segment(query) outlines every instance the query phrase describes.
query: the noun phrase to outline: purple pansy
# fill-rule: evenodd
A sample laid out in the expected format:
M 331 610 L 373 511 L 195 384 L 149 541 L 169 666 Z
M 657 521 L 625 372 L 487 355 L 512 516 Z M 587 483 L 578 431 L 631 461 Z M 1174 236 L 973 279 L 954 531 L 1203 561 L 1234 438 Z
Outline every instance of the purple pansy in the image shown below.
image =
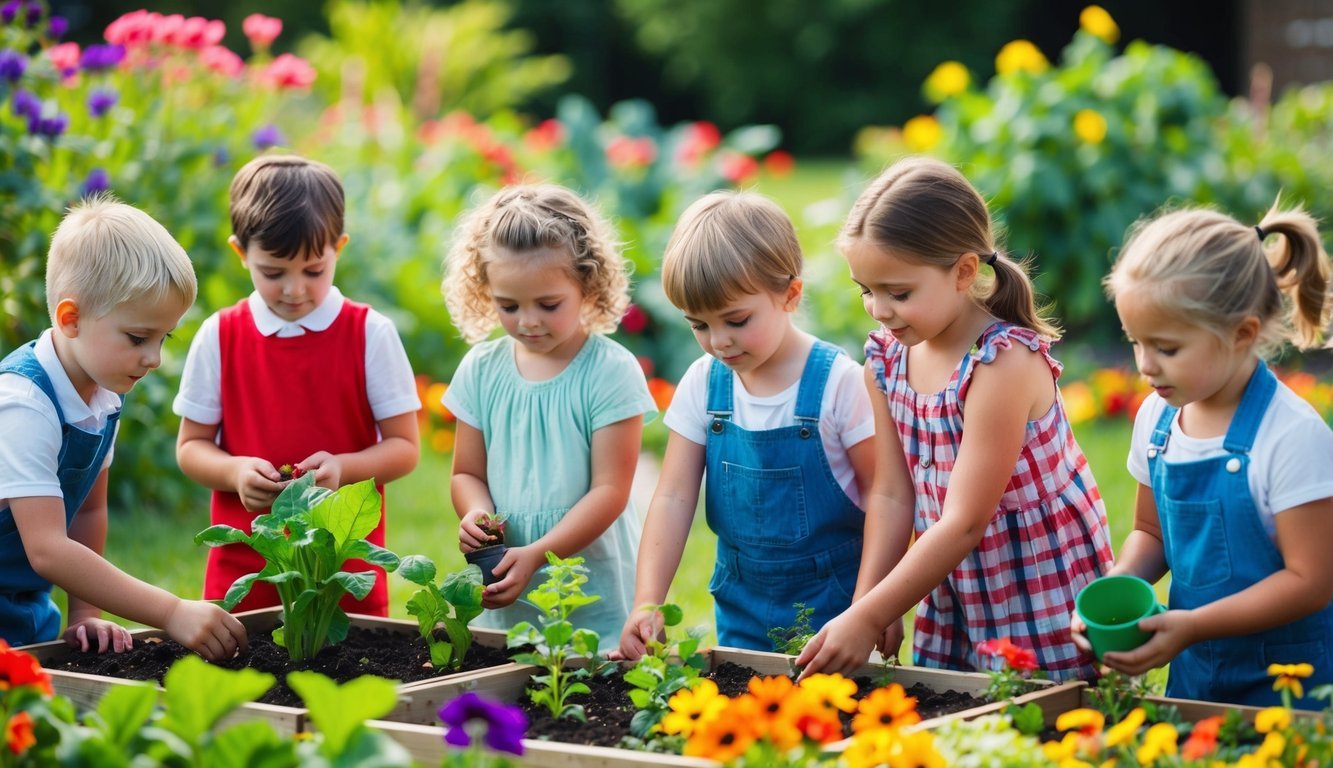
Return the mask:
M 102 117 L 116 104 L 118 97 L 115 91 L 107 89 L 95 89 L 90 94 L 88 98 L 88 110 L 91 116 L 96 117 Z
M 52 15 L 48 21 L 48 35 L 52 40 L 57 40 L 63 37 L 68 30 L 69 23 L 64 17 L 57 15 Z
M 57 138 L 64 132 L 68 125 L 68 117 L 62 113 L 57 113 L 52 117 L 30 116 L 28 120 L 28 130 L 30 134 L 47 137 L 51 139 Z
M 42 102 L 37 96 L 26 90 L 18 89 L 13 92 L 11 104 L 12 113 L 18 116 L 30 118 L 39 117 L 42 109 Z
M 110 187 L 110 180 L 107 171 L 101 168 L 94 168 L 88 175 L 81 187 L 81 195 L 85 197 L 90 196 L 107 191 Z
M 522 738 L 527 725 L 526 717 L 519 708 L 486 699 L 469 691 L 445 704 L 438 712 L 439 718 L 446 728 L 444 739 L 447 744 L 462 747 L 471 746 L 474 737 L 481 737 L 487 747 L 493 750 L 518 755 L 523 754 Z
M 0 20 L 5 24 L 11 24 L 16 17 L 19 11 L 23 6 L 22 0 L 10 0 L 0 7 Z
M 86 71 L 95 72 L 109 69 L 120 63 L 125 57 L 125 47 L 116 43 L 108 45 L 91 45 L 85 48 L 81 55 L 79 64 L 80 68 Z
M 264 150 L 272 147 L 281 145 L 285 143 L 285 138 L 276 126 L 270 124 L 263 127 L 254 132 L 252 136 L 252 143 L 257 149 Z
M 18 81 L 26 71 L 27 59 L 20 52 L 6 49 L 0 51 L 0 79 L 6 80 L 12 83 Z

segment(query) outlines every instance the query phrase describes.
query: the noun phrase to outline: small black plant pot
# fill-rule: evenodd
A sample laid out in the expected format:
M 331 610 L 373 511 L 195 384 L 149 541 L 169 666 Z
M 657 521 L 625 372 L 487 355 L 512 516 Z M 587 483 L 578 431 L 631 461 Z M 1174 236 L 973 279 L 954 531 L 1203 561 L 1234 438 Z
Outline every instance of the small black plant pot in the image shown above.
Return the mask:
M 499 563 L 507 549 L 505 545 L 497 544 L 481 548 L 465 553 L 466 561 L 470 564 L 477 564 L 482 571 L 483 585 L 489 585 L 500 580 L 500 577 L 493 575 L 492 571 Z

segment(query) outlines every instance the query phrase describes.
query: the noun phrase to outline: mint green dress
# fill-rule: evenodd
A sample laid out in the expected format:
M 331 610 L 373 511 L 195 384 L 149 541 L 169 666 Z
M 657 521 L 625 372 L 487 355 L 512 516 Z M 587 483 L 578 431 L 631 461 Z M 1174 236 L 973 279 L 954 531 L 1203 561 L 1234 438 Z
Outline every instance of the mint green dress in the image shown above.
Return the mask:
M 592 334 L 564 371 L 549 380 L 534 382 L 521 378 L 514 359 L 515 339 L 507 336 L 475 345 L 463 358 L 442 402 L 459 420 L 482 431 L 486 444 L 488 485 L 497 512 L 507 515 L 506 538 L 509 545 L 527 545 L 544 535 L 588 492 L 591 478 L 591 442 L 594 431 L 637 415 L 650 422 L 657 412 L 639 363 L 625 347 L 603 336 Z M 632 607 L 635 576 L 635 557 L 642 527 L 631 503 L 602 536 L 577 555 L 584 557 L 589 579 L 583 590 L 602 599 L 574 611 L 569 619 L 576 626 L 598 632 L 603 650 L 614 647 Z M 485 611 L 472 625 L 506 630 L 522 620 L 539 627 L 537 609 L 522 598 L 507 608 Z M 535 574 L 524 595 L 545 580 L 545 566 Z

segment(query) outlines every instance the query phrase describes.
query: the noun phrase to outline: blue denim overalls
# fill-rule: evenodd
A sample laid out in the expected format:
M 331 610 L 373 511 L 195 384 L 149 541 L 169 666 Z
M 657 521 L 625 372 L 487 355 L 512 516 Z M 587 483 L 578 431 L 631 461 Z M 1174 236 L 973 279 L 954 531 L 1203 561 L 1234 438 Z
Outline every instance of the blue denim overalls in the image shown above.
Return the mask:
M 49 641 L 58 638 L 62 615 L 50 596 L 52 585 L 31 568 L 9 506 L 0 511 L 0 636 L 12 646 Z M 30 379 L 37 384 L 50 400 L 62 425 L 62 442 L 57 473 L 63 495 L 67 528 L 91 491 L 113 442 L 119 411 L 109 415 L 101 433 L 88 433 L 67 424 L 53 385 L 34 354 L 35 341 L 14 350 L 0 362 L 0 373 L 15 373 Z
M 708 410 L 711 420 L 705 446 L 706 464 L 705 501 L 707 523 L 718 536 L 716 565 L 709 587 L 714 599 L 719 645 L 767 651 L 775 647 L 768 634 L 770 628 L 789 628 L 795 623 L 795 602 L 815 610 L 810 622 L 815 631 L 850 605 L 860 564 L 864 515 L 847 496 L 831 472 L 818 428 L 824 391 L 838 348 L 818 340 L 811 350 L 800 381 L 795 407 L 795 425 L 760 431 L 744 430 L 733 423 L 733 372 L 715 359 L 709 373 Z
M 1160 456 L 1166 451 L 1172 422 L 1178 409 L 1167 405 L 1157 423 L 1148 450 L 1148 464 L 1168 563 L 1172 576 L 1169 600 L 1170 609 L 1192 609 L 1240 592 L 1285 567 L 1282 558 L 1262 524 L 1248 484 L 1249 453 L 1260 423 L 1278 385 L 1269 368 L 1260 361 L 1250 379 L 1224 439 L 1225 455 L 1182 464 L 1170 464 Z M 1170 664 L 1166 696 L 1269 707 L 1281 703 L 1266 670 L 1269 664 L 1311 663 L 1316 673 L 1306 686 L 1333 682 L 1333 608 L 1326 607 L 1319 612 L 1286 625 L 1250 635 L 1205 641 L 1186 648 Z

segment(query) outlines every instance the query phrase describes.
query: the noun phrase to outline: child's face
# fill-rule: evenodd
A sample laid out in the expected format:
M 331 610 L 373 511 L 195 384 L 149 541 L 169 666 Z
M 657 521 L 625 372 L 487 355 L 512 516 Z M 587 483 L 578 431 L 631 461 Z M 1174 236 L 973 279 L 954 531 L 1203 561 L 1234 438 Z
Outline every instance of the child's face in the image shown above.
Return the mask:
M 1252 358 L 1252 346 L 1240 338 L 1233 338 L 1231 345 L 1208 329 L 1184 321 L 1159 306 L 1157 302 L 1131 290 L 1118 293 L 1114 302 L 1124 331 L 1133 346 L 1137 366 L 1141 374 L 1164 400 L 1177 407 L 1196 402 L 1208 402 L 1219 397 L 1228 398 L 1234 394 L 1236 380 L 1248 370 L 1242 364 Z
M 339 252 L 347 237 L 343 235 L 335 244 L 328 246 L 319 254 L 298 255 L 289 259 L 279 258 L 252 241 L 241 255 L 242 263 L 250 272 L 253 284 L 266 306 L 276 315 L 286 321 L 293 322 L 303 318 L 322 303 L 332 287 Z
M 743 376 L 761 368 L 780 347 L 791 327 L 790 314 L 798 306 L 801 293 L 801 281 L 796 279 L 784 294 L 765 291 L 754 294 L 742 294 L 718 310 L 687 312 L 684 317 L 690 324 L 696 339 L 704 351 L 723 362 L 731 370 Z
M 843 251 L 853 278 L 860 287 L 864 310 L 902 344 L 910 346 L 933 338 L 944 332 L 968 306 L 971 281 L 961 274 L 962 259 L 950 269 L 907 261 L 866 238 L 859 238 Z
M 581 320 L 584 297 L 581 286 L 569 276 L 564 265 L 571 258 L 563 250 L 544 248 L 536 251 L 520 253 L 497 248 L 496 258 L 487 265 L 487 283 L 502 326 L 506 333 L 518 341 L 528 352 L 538 355 L 564 356 L 578 350 L 586 336 Z
M 97 318 L 63 315 L 57 310 L 58 326 L 57 331 L 63 338 L 59 347 L 70 354 L 60 356 L 71 381 L 85 402 L 89 402 L 98 385 L 121 395 L 129 392 L 138 380 L 160 365 L 163 342 L 190 306 L 181 298 L 170 298 L 160 302 L 128 302 L 118 305 L 105 315 Z

